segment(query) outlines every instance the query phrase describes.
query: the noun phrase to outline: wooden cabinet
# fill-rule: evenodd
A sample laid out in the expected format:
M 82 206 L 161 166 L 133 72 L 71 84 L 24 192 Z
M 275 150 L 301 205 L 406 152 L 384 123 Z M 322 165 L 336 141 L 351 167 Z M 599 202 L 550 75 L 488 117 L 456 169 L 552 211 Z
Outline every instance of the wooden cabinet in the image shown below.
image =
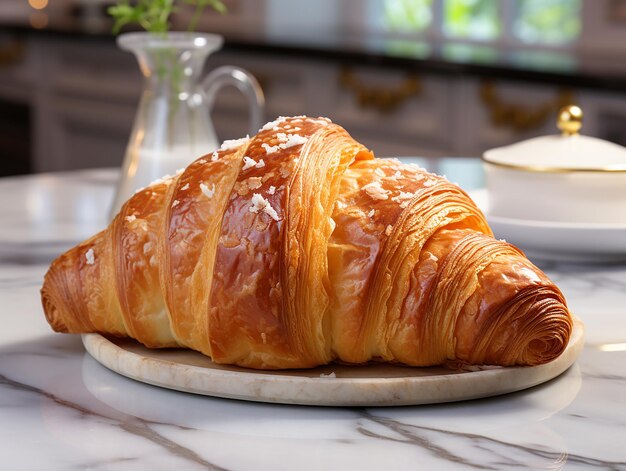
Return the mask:
M 555 133 L 556 102 L 567 92 L 563 87 L 498 80 L 492 83 L 466 76 L 418 74 L 375 66 L 349 66 L 327 59 L 220 51 L 208 59 L 207 70 L 226 64 L 244 67 L 258 78 L 266 94 L 268 121 L 280 115 L 328 116 L 381 156 L 476 156 L 489 148 L 504 145 L 534 136 Z M 91 39 L 83 40 L 39 35 L 23 41 L 21 56 L 13 63 L 0 67 L 0 100 L 16 101 L 30 107 L 32 167 L 35 171 L 53 171 L 80 168 L 120 165 L 132 124 L 141 89 L 141 78 L 134 56 L 119 50 L 112 39 Z M 605 138 L 624 139 L 626 118 L 626 97 L 608 93 L 580 91 L 573 94 L 586 112 L 584 133 Z M 220 139 L 230 139 L 249 133 L 247 102 L 236 89 L 224 89 L 215 102 L 213 117 Z M 549 104 L 554 111 L 522 127 L 501 117 L 495 120 L 499 107 L 530 114 Z M 486 86 L 498 98 L 495 104 L 485 102 Z

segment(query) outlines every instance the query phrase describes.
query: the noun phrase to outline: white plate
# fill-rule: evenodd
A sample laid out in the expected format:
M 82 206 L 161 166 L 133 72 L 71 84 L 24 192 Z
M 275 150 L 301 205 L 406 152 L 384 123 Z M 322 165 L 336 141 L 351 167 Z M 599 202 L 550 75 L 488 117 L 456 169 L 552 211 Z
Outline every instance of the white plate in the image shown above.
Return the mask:
M 441 367 L 415 368 L 381 364 L 362 366 L 343 366 L 334 364 L 307 370 L 261 371 L 215 364 L 209 358 L 191 350 L 175 349 L 149 349 L 130 339 L 106 338 L 97 334 L 82 335 L 85 348 L 99 362 L 110 369 L 135 380 L 162 387 L 204 395 L 252 401 L 293 404 L 335 406 L 397 406 L 449 402 L 487 397 L 522 390 L 547 381 L 561 374 L 573 364 L 583 347 L 583 325 L 576 318 L 569 344 L 561 356 L 547 364 L 531 367 L 479 367 L 462 371 Z M 335 377 L 323 377 L 334 372 Z
M 594 224 L 547 222 L 516 219 L 493 216 L 489 214 L 488 197 L 486 190 L 477 190 L 469 193 L 472 198 L 484 212 L 491 227 L 496 237 L 503 239 L 521 248 L 529 258 L 545 260 L 590 263 L 620 263 L 626 261 L 626 224 Z

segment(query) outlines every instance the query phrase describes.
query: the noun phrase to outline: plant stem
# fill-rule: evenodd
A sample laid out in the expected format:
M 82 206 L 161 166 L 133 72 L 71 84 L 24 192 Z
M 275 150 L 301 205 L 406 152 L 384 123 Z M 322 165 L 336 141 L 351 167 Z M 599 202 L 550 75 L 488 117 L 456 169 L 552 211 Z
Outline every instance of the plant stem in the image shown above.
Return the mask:
M 188 27 L 188 31 L 191 32 L 195 30 L 205 7 L 206 6 L 201 3 L 203 2 L 198 1 L 193 15 L 191 19 Z

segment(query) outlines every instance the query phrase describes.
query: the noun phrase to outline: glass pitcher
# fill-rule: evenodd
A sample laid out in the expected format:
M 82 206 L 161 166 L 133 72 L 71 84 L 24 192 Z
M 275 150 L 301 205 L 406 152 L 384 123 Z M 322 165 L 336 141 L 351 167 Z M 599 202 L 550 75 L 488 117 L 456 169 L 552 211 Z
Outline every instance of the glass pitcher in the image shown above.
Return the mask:
M 243 69 L 230 66 L 219 67 L 202 79 L 203 66 L 208 55 L 221 47 L 223 40 L 220 35 L 191 33 L 170 33 L 164 36 L 147 33 L 129 33 L 118 36 L 118 47 L 136 54 L 144 80 L 144 88 L 123 163 L 122 171 L 110 214 L 111 219 L 115 216 L 125 201 L 139 189 L 148 185 L 155 180 L 185 167 L 194 160 L 217 149 L 219 144 L 209 113 L 216 94 L 223 85 L 234 85 L 247 96 L 250 104 L 250 134 L 255 134 L 262 124 L 264 109 L 264 95 L 256 79 Z

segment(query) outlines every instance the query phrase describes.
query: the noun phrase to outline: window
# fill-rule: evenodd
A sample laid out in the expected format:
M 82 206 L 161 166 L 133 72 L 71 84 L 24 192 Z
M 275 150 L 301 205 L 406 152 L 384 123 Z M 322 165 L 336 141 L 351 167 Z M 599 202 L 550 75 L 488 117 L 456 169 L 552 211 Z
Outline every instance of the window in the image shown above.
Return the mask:
M 522 0 L 516 2 L 517 8 L 513 24 L 513 33 L 520 40 L 526 43 L 564 44 L 576 40 L 581 34 L 581 0 Z
M 374 19 L 374 24 L 385 32 L 421 37 L 425 39 L 452 39 L 460 42 L 538 47 L 561 48 L 569 47 L 580 38 L 582 27 L 582 0 L 370 0 L 370 18 Z
M 499 16 L 498 0 L 443 0 L 443 31 L 446 36 L 453 38 L 467 38 L 482 41 L 489 41 L 499 38 L 501 27 Z
M 420 32 L 428 28 L 431 24 L 433 18 L 432 9 L 433 0 L 386 0 L 384 3 L 384 23 L 387 28 L 392 31 L 403 32 Z

